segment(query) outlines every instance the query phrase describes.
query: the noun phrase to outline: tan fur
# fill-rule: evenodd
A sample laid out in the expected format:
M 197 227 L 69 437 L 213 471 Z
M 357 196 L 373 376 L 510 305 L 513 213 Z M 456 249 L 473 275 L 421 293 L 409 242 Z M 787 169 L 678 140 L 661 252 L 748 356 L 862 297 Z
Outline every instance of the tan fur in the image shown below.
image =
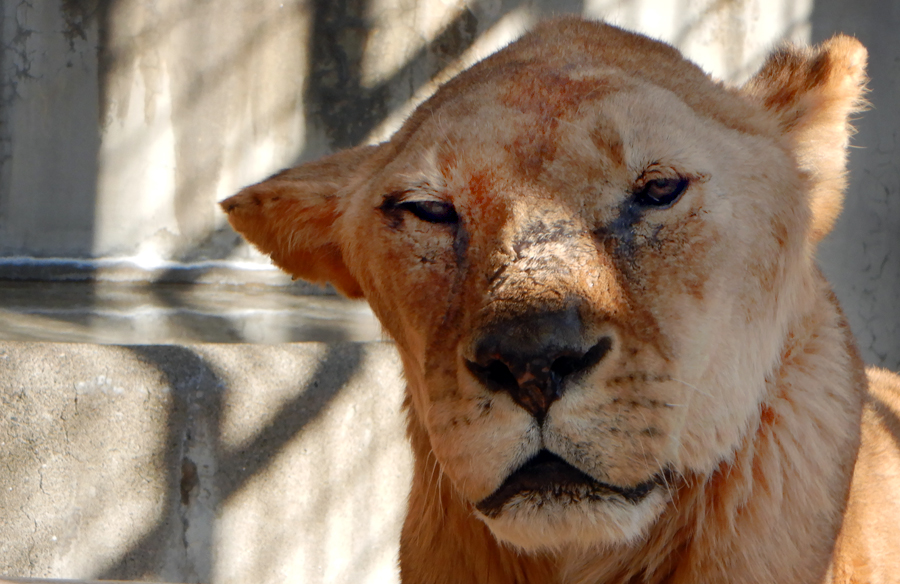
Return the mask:
M 887 583 L 900 581 L 900 507 L 897 503 L 900 481 L 900 377 L 883 369 L 871 368 L 867 370 L 869 381 L 869 392 L 864 406 L 861 445 L 852 482 L 852 487 L 837 548 L 836 560 L 833 570 L 833 583 Z
M 815 245 L 830 230 L 841 208 L 850 115 L 862 107 L 865 51 L 855 39 L 839 36 L 815 49 L 782 48 L 744 88 L 724 88 L 664 44 L 603 24 L 565 18 L 551 21 L 452 80 L 421 106 L 389 142 L 350 150 L 276 175 L 222 202 L 233 226 L 283 268 L 301 278 L 331 282 L 347 295 L 365 297 L 398 346 L 408 381 L 409 435 L 415 457 L 414 476 L 400 548 L 401 576 L 406 583 L 721 583 L 899 582 L 900 382 L 888 372 L 871 370 L 869 383 L 840 308 L 813 260 Z M 522 467 L 542 469 L 530 479 L 508 479 Z M 675 195 L 662 203 L 646 196 L 654 188 Z

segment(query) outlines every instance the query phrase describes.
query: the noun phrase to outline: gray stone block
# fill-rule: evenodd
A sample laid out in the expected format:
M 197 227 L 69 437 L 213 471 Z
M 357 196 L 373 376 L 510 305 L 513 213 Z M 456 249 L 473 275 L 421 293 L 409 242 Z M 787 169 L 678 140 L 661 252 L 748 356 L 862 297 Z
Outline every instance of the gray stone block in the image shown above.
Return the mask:
M 253 345 L 111 346 L 4 342 L 0 346 L 0 574 L 10 577 L 146 580 L 222 583 L 347 582 L 395 582 L 397 545 L 410 476 L 410 453 L 405 439 L 399 359 L 390 343 Z
M 45 579 L 19 578 L 14 578 L 10 579 L 4 578 L 0 578 L 0 584 L 153 584 L 146 582 L 142 583 L 134 581 L 113 581 L 109 580 L 99 581 L 75 580 Z M 161 584 L 163 583 L 154 583 Z

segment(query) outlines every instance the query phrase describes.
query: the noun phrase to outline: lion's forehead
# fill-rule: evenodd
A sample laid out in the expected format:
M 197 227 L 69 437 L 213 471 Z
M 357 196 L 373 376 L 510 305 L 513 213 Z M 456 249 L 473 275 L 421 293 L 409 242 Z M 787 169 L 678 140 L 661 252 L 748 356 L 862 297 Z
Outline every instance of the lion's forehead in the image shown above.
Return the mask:
M 713 163 L 708 155 L 724 142 L 742 139 L 741 134 L 695 112 L 671 91 L 652 85 L 623 81 L 616 76 L 586 79 L 546 72 L 520 81 L 488 82 L 472 95 L 465 95 L 437 111 L 413 133 L 399 140 L 396 154 L 383 176 L 409 189 L 449 190 L 457 197 L 470 197 L 479 203 L 486 195 L 494 199 L 520 196 L 522 187 L 546 197 L 573 199 L 586 196 L 596 199 L 607 184 L 617 192 L 630 186 L 647 165 L 662 161 L 682 166 L 681 171 L 704 174 Z
M 418 109 L 398 135 L 403 141 L 428 125 L 427 136 L 459 140 L 462 135 L 479 136 L 503 121 L 510 132 L 532 126 L 551 132 L 571 118 L 580 118 L 600 101 L 619 93 L 666 93 L 696 115 L 732 130 L 752 135 L 773 135 L 773 129 L 760 111 L 730 89 L 710 79 L 701 70 L 670 47 L 614 28 L 601 25 L 606 29 L 601 35 L 595 29 L 582 31 L 570 30 L 571 38 L 549 40 L 533 34 L 457 76 Z

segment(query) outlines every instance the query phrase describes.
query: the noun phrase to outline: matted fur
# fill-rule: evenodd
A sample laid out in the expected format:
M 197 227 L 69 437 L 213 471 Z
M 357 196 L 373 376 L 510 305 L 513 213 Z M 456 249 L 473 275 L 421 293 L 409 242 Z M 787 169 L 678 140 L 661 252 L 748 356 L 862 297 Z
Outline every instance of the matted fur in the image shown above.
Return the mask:
M 453 79 L 422 105 L 388 143 L 352 149 L 276 175 L 222 202 L 233 226 L 283 268 L 301 278 L 332 283 L 349 297 L 366 297 L 401 353 L 408 384 L 407 409 L 415 466 L 400 551 L 401 578 L 407 583 L 717 583 L 900 582 L 900 445 L 900 382 L 889 372 L 870 370 L 868 381 L 839 306 L 813 261 L 815 246 L 831 228 L 841 208 L 850 117 L 863 104 L 865 51 L 855 39 L 839 36 L 814 49 L 782 48 L 742 89 L 718 85 L 668 45 L 600 23 L 565 18 L 543 23 L 522 39 Z M 479 369 L 483 355 L 536 352 L 533 363 L 564 346 L 585 355 L 576 374 L 568 374 L 553 399 L 501 387 Z M 542 450 L 553 453 L 604 487 L 597 492 L 566 488 L 522 492 L 494 506 L 484 505 L 513 472 Z M 663 202 L 642 195 L 652 186 L 674 194 Z M 521 388 L 532 382 L 531 373 L 513 374 Z

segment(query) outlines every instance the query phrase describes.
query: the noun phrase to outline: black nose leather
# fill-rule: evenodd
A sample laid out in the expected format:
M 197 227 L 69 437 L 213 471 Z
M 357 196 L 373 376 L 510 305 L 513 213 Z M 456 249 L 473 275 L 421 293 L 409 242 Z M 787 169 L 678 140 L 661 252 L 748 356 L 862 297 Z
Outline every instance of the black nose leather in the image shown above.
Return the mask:
M 603 359 L 612 346 L 611 337 L 603 337 L 585 349 L 582 324 L 576 309 L 515 318 L 503 323 L 493 325 L 477 342 L 474 353 L 474 359 L 467 362 L 469 370 L 489 389 L 507 392 L 517 404 L 533 415 L 539 422 L 543 422 L 552 403 L 561 397 L 566 377 L 588 369 Z

